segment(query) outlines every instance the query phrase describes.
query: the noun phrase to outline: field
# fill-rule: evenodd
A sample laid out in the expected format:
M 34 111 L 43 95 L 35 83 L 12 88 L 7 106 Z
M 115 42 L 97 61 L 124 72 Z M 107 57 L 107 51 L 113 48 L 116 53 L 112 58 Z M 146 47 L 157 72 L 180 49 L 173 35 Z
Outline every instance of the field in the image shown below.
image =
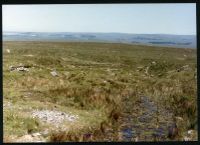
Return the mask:
M 150 141 L 187 140 L 197 140 L 197 60 L 196 49 L 190 49 L 158 47 L 112 43 L 54 42 L 8 42 L 3 42 L 3 136 L 4 142 L 24 142 L 39 141 L 43 142 L 60 141 Z M 169 127 L 174 124 L 177 124 L 178 133 L 169 137 Z M 68 119 L 62 119 L 62 114 L 67 114 Z M 44 109 L 48 115 L 45 116 Z M 17 70 L 20 67 L 25 69 Z M 34 116 L 34 113 L 39 115 Z

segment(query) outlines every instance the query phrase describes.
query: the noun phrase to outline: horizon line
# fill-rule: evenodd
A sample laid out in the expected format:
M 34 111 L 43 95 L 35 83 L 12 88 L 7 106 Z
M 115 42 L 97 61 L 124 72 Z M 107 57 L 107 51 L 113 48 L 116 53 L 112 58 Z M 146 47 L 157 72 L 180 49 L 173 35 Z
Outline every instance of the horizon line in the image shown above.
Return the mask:
M 141 35 L 139 34 L 144 35 L 195 35 L 196 37 L 196 34 L 178 34 L 164 33 L 135 33 L 121 32 L 84 32 L 82 31 L 78 32 L 64 31 L 61 32 L 57 31 L 58 32 L 54 31 L 43 32 L 41 31 L 4 31 L 1 33 L 12 32 L 27 33 L 98 33 L 107 34 L 111 33 L 124 34 L 128 34 L 132 35 L 130 34 Z

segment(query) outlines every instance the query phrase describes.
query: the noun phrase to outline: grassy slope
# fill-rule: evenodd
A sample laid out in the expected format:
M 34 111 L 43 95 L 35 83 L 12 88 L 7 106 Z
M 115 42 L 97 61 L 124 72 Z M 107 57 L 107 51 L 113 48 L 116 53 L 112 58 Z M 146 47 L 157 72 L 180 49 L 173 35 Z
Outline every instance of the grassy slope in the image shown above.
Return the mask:
M 176 115 L 184 118 L 186 126 L 190 128 L 195 126 L 196 114 L 196 79 L 194 76 L 196 72 L 196 50 L 192 49 L 183 49 L 160 47 L 141 46 L 122 44 L 90 43 L 37 42 L 3 42 L 3 98 L 5 105 L 9 100 L 15 109 L 5 109 L 4 116 L 4 136 L 15 135 L 21 135 L 26 134 L 27 130 L 31 128 L 36 132 L 46 128 L 43 124 L 37 120 L 30 118 L 29 114 L 32 109 L 43 109 L 45 108 L 52 109 L 56 103 L 58 110 L 69 110 L 80 115 L 81 119 L 78 125 L 71 124 L 72 128 L 82 126 L 86 128 L 90 126 L 96 127 L 103 121 L 108 119 L 108 117 L 114 109 L 116 113 L 123 110 L 121 102 L 123 96 L 130 95 L 133 102 L 140 94 L 144 94 L 153 98 L 162 97 L 159 102 L 174 110 Z M 9 66 L 19 65 L 21 63 L 31 66 L 29 73 L 9 72 Z M 174 70 L 188 64 L 193 69 L 190 71 L 182 71 L 178 72 Z M 60 77 L 53 77 L 49 72 L 55 68 Z M 149 66 L 148 74 L 145 74 L 145 69 Z M 5 49 L 10 49 L 11 53 L 7 53 Z M 142 67 L 139 71 L 137 67 Z M 155 61 L 156 65 L 151 64 Z

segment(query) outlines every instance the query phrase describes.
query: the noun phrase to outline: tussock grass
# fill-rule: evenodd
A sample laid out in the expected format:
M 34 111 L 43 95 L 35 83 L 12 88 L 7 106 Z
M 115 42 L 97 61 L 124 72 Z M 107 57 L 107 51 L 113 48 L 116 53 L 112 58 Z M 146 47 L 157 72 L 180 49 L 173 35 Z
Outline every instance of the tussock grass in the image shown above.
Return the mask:
M 73 141 L 98 140 L 103 137 L 101 123 L 109 124 L 117 121 L 123 110 L 124 103 L 123 101 L 125 97 L 129 97 L 130 101 L 136 102 L 141 95 L 145 95 L 150 97 L 161 104 L 166 108 L 172 110 L 176 116 L 180 116 L 185 120 L 182 124 L 185 128 L 184 132 L 188 129 L 197 128 L 197 81 L 195 77 L 196 73 L 196 49 L 185 49 L 160 47 L 142 46 L 123 44 L 101 43 L 53 42 L 3 42 L 3 91 L 4 102 L 13 102 L 15 107 L 25 102 L 33 108 L 45 108 L 46 104 L 57 105 L 59 109 L 65 110 L 65 108 L 77 110 L 87 123 L 79 122 L 79 125 L 87 126 L 83 129 L 66 132 L 56 132 L 51 134 L 50 141 Z M 19 133 L 8 131 L 12 128 L 13 120 L 19 121 L 23 118 L 16 117 L 13 119 L 11 113 L 8 109 L 5 113 L 11 121 L 6 120 L 7 124 L 4 122 L 5 132 L 8 135 Z M 30 65 L 29 72 L 10 72 L 8 67 L 21 64 Z M 22 126 L 18 125 L 17 129 L 20 133 L 19 134 L 24 134 L 29 127 L 25 125 Z M 86 112 L 91 112 L 95 109 L 102 117 L 96 117 L 99 115 L 88 116 Z M 34 131 L 34 127 L 37 123 L 31 119 L 25 122 L 31 122 L 30 128 Z M 181 67 L 189 64 L 190 70 L 182 70 L 178 71 Z M 53 70 L 57 70 L 58 77 L 54 77 L 49 73 Z M 87 136 L 85 140 L 83 134 L 93 134 L 93 138 Z M 6 53 L 5 49 L 10 49 L 11 53 Z M 37 102 L 37 101 L 42 103 L 39 105 L 30 102 Z M 90 130 L 88 126 L 93 127 L 93 131 Z M 147 73 L 144 72 L 149 67 Z M 22 128 L 26 126 L 26 130 Z
M 9 111 L 5 112 L 4 120 L 4 124 L 5 126 L 4 128 L 5 136 L 13 134 L 15 135 L 22 136 L 23 134 L 27 134 L 28 132 L 28 134 L 40 131 L 41 130 L 41 126 L 39 120 L 31 118 L 32 117 L 26 117 L 22 116 L 17 113 L 13 111 Z

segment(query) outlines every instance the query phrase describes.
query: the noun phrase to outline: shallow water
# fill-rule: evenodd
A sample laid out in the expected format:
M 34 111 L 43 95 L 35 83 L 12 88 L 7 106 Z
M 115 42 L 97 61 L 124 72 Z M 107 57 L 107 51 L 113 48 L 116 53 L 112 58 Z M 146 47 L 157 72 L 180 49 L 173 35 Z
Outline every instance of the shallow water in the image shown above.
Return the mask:
M 117 127 L 118 129 L 118 136 L 117 141 L 162 141 L 167 140 L 168 127 L 173 121 L 172 116 L 173 114 L 168 111 L 160 106 L 159 107 L 158 112 L 156 103 L 151 100 L 146 96 L 141 96 L 139 102 L 136 104 L 132 104 L 131 101 L 127 102 L 125 106 L 125 110 L 122 117 L 120 117 L 119 122 Z
M 148 141 L 159 140 L 163 140 L 167 139 L 167 133 L 168 125 L 172 123 L 172 114 L 163 108 L 159 107 L 159 110 L 157 110 L 157 104 L 151 100 L 146 96 L 141 96 L 140 98 L 140 102 L 137 107 L 132 107 L 131 106 L 132 110 L 131 112 L 135 112 L 135 114 L 130 113 L 125 115 L 125 118 L 130 118 L 127 120 L 122 118 L 123 124 L 128 124 L 124 126 L 122 124 L 121 130 L 123 137 L 122 141 L 133 141 L 137 138 L 138 141 Z M 127 106 L 127 109 L 130 109 L 130 106 Z M 169 115 L 166 115 L 166 111 L 167 113 Z M 139 107 L 138 108 L 138 109 L 135 108 Z M 135 118 L 134 120 L 132 119 Z

